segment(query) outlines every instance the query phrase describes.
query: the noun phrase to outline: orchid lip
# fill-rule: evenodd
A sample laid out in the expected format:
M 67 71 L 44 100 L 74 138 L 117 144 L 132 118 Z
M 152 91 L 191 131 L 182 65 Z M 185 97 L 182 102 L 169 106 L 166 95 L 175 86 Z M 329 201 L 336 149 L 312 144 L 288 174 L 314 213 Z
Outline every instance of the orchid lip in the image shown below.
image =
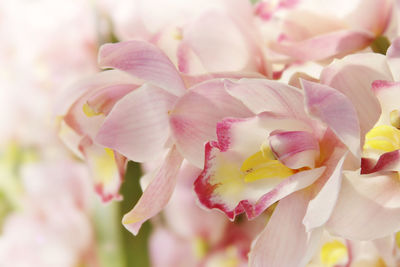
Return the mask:
M 259 151 L 247 158 L 243 163 L 240 170 L 245 173 L 244 178 L 245 182 L 251 182 L 262 179 L 269 178 L 285 178 L 291 176 L 295 172 L 286 166 L 276 159 L 270 147 L 263 144 Z

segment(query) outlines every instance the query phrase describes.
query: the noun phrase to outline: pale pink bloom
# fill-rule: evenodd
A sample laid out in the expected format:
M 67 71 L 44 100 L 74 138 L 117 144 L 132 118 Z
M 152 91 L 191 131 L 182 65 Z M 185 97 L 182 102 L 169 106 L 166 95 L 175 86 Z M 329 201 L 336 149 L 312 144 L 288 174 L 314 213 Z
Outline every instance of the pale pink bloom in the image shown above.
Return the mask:
M 384 33 L 392 17 L 393 0 L 365 0 L 337 1 L 303 0 L 279 0 L 277 1 L 262 1 L 256 5 L 255 11 L 259 19 L 260 26 L 264 34 L 264 38 L 272 52 L 271 56 L 281 61 L 300 61 L 329 59 L 334 56 L 342 56 L 364 48 L 371 44 L 374 39 Z M 277 53 L 277 56 L 272 53 Z
M 67 95 L 63 98 L 64 102 L 58 108 L 62 118 L 59 127 L 59 136 L 70 149 L 79 157 L 86 160 L 92 173 L 94 187 L 96 191 L 105 202 L 114 199 L 122 199 L 118 192 L 125 173 L 126 163 L 126 158 L 110 149 L 104 147 L 97 144 L 94 139 L 106 116 L 117 101 L 132 90 L 138 87 L 136 80 L 126 73 L 115 71 L 102 72 L 78 82 L 67 90 Z
M 321 82 L 329 85 L 345 94 L 353 103 L 357 111 L 360 122 L 361 138 L 363 149 L 363 158 L 361 164 L 361 171 L 356 164 L 354 169 L 343 172 L 344 177 L 338 201 L 327 226 L 331 233 L 350 239 L 361 240 L 369 240 L 384 237 L 394 233 L 400 229 L 398 224 L 400 207 L 399 196 L 400 185 L 398 180 L 399 160 L 398 129 L 396 123 L 398 116 L 397 112 L 398 106 L 396 99 L 400 96 L 398 83 L 393 81 L 398 79 L 398 46 L 399 40 L 396 40 L 390 48 L 386 56 L 368 53 L 347 56 L 341 60 L 334 61 L 331 65 L 325 68 L 321 75 Z
M 183 73 L 198 74 L 212 72 L 230 72 L 235 71 L 258 72 L 266 75 L 269 71 L 264 54 L 264 46 L 257 28 L 254 23 L 254 14 L 249 0 L 194 0 L 190 1 L 178 0 L 169 1 L 157 0 L 135 0 L 133 1 L 110 1 L 102 1 L 105 7 L 103 12 L 110 14 L 117 36 L 123 41 L 134 39 L 148 41 L 160 48 Z
M 208 80 L 223 74 L 211 74 L 195 77 L 181 76 L 169 59 L 156 46 L 140 41 L 129 41 L 116 44 L 107 44 L 101 48 L 99 56 L 100 67 L 113 68 L 117 70 L 105 71 L 77 86 L 72 92 L 79 92 L 78 96 L 66 110 L 63 121 L 65 128 L 60 132 L 76 151 L 89 159 L 86 153 L 87 149 L 95 148 L 100 150 L 110 148 L 114 151 L 114 155 L 139 162 L 144 162 L 156 159 L 166 154 L 164 162 L 150 174 L 153 178 L 136 207 L 123 220 L 133 232 L 137 232 L 142 222 L 159 212 L 165 205 L 172 194 L 178 170 L 184 157 L 195 166 L 202 167 L 204 159 L 204 143 L 208 140 L 216 137 L 215 128 L 217 121 L 227 116 L 243 117 L 252 114 L 245 106 L 226 92 L 222 79 Z M 121 177 L 108 180 L 114 186 L 108 187 L 107 193 L 111 196 L 117 196 Z M 115 171 L 124 169 L 123 164 L 116 164 Z M 225 74 L 229 77 L 235 77 L 239 74 Z M 186 90 L 186 84 L 191 87 Z
M 236 215 L 244 213 L 251 219 L 258 216 L 276 201 L 280 201 L 267 226 L 257 239 L 250 255 L 250 264 L 256 266 L 268 262 L 275 266 L 300 266 L 308 262 L 317 244 L 323 226 L 329 218 L 336 202 L 342 178 L 341 173 L 346 155 L 349 161 L 359 158 L 360 147 L 358 119 L 352 103 L 341 93 L 330 87 L 306 81 L 302 81 L 303 91 L 279 82 L 257 79 L 243 79 L 237 82 L 225 81 L 226 91 L 233 97 L 241 101 L 254 114 L 247 118 L 225 118 L 216 125 L 217 139 L 206 144 L 206 151 L 204 169 L 195 183 L 195 190 L 201 203 L 209 208 L 217 208 L 225 212 L 230 219 L 234 219 Z
M 88 185 L 88 174 L 85 167 L 79 163 L 67 161 L 52 161 L 44 163 L 34 163 L 25 165 L 21 171 L 25 193 L 23 210 L 14 212 L 6 219 L 0 240 L 0 266 L 41 266 L 45 267 L 56 266 L 74 267 L 81 263 L 91 259 L 93 240 L 92 226 L 88 215 L 89 209 L 88 195 L 90 191 Z

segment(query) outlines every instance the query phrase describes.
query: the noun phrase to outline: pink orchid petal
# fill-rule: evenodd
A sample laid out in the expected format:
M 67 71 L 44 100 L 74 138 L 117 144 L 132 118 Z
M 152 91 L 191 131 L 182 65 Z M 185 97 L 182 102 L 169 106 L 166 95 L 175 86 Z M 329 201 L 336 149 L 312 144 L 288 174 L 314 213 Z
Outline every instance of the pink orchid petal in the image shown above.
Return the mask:
M 134 85 L 130 85 L 120 84 L 118 85 L 110 86 L 99 90 L 99 91 L 95 92 L 88 98 L 87 103 L 93 110 L 96 113 L 102 113 L 108 116 L 108 114 L 116 103 L 117 102 L 126 95 L 140 86 Z
M 178 100 L 170 114 L 170 122 L 172 133 L 178 148 L 184 156 L 187 159 L 193 164 L 201 168 L 204 163 L 204 144 L 209 140 L 216 139 L 216 128 L 217 122 L 228 116 L 232 116 L 241 117 L 250 116 L 251 112 L 240 102 L 226 93 L 224 86 L 224 80 L 219 79 L 205 82 L 197 85 L 190 90 Z
M 185 92 L 185 87 L 181 78 L 178 72 L 172 63 L 164 53 L 152 44 L 141 41 L 128 41 L 112 44 L 106 44 L 101 47 L 99 53 L 99 63 L 102 68 L 115 68 L 125 71 L 142 80 L 147 81 L 162 88 L 175 95 L 180 95 Z
M 306 103 L 308 112 L 322 121 L 327 124 L 338 137 L 350 150 L 356 157 L 360 157 L 360 132 L 359 123 L 356 111 L 349 99 L 341 93 L 328 86 L 315 83 L 306 80 L 302 80 L 302 84 L 305 94 Z
M 124 215 L 122 222 L 127 229 L 135 235 L 139 232 L 141 226 L 145 221 L 159 213 L 167 204 L 174 190 L 179 170 L 183 159 L 174 146 L 169 152 L 160 168 L 154 171 L 154 177 L 148 186 L 147 186 L 138 202 L 133 209 Z
M 361 174 L 368 174 L 377 172 L 382 171 L 395 171 L 400 172 L 400 150 L 396 150 L 394 151 L 385 153 L 380 156 L 377 162 L 371 159 L 366 158 L 362 158 L 361 165 Z
M 321 189 L 318 193 L 310 202 L 307 208 L 306 214 L 303 220 L 303 222 L 308 232 L 316 228 L 324 225 L 328 220 L 334 208 L 339 194 L 342 178 L 342 173 L 343 165 L 346 155 L 341 158 L 332 172 L 329 171 L 330 168 L 328 168 L 326 173 L 329 177 Z
M 280 201 L 265 229 L 254 242 L 249 257 L 249 266 L 259 267 L 266 266 L 292 267 L 295 266 L 305 266 L 310 260 L 319 243 L 319 240 L 322 234 L 322 227 L 311 232 L 307 232 L 302 222 L 310 196 L 307 192 L 300 191 L 286 197 Z
M 257 216 L 268 207 L 277 201 L 293 193 L 309 186 L 313 184 L 316 180 L 320 178 L 323 174 L 326 168 L 323 166 L 318 168 L 317 168 L 300 172 L 289 177 L 279 184 L 273 189 L 269 192 L 260 198 L 260 199 L 254 207 L 247 205 L 245 201 L 241 204 L 244 206 L 246 213 L 250 219 L 254 218 Z
M 366 31 L 358 30 L 360 31 L 352 30 L 343 30 L 324 34 L 298 42 L 288 43 L 283 42 L 273 43 L 271 47 L 278 52 L 289 56 L 296 60 L 304 61 L 325 59 L 340 54 L 347 53 L 362 49 L 375 39 L 372 34 Z
M 139 80 L 136 79 L 127 73 L 117 70 L 109 70 L 100 72 L 81 80 L 77 82 L 63 92 L 57 100 L 56 110 L 55 112 L 59 115 L 65 115 L 73 104 L 79 99 L 91 94 L 96 91 L 105 87 L 121 84 L 124 85 L 133 84 L 131 85 L 139 84 Z
M 344 172 L 344 177 L 339 197 L 335 208 L 327 225 L 329 231 L 333 234 L 341 236 L 346 239 L 361 240 L 367 240 L 380 238 L 391 234 L 400 230 L 400 183 L 397 173 L 359 175 L 357 171 L 352 172 Z
M 394 0 L 364 0 L 362 1 L 358 1 L 359 3 L 353 12 L 348 15 L 348 21 L 353 28 L 361 28 L 372 32 L 376 37 L 384 33 L 391 19 L 393 11 Z
M 267 77 L 261 74 L 262 73 L 254 72 L 219 72 L 215 73 L 208 73 L 199 75 L 195 75 L 183 74 L 181 76 L 188 88 L 193 87 L 193 86 L 205 81 L 220 78 L 234 79 L 249 78 L 265 78 Z
M 276 157 L 283 163 L 287 166 L 292 169 L 299 169 L 303 167 L 307 167 L 314 168 L 316 159 L 319 155 L 319 146 L 318 141 L 311 133 L 302 131 L 291 131 L 287 132 L 272 132 L 269 138 L 270 146 Z
M 204 68 L 209 72 L 231 71 L 252 70 L 256 70 L 255 66 L 248 66 L 252 58 L 251 53 L 246 40 L 240 30 L 235 24 L 226 12 L 219 11 L 215 9 L 211 9 L 195 19 L 195 20 L 184 27 L 183 32 L 183 38 L 182 43 L 196 55 Z
M 68 110 L 63 106 L 58 112 L 64 115 L 64 120 L 68 126 L 72 128 L 76 133 L 82 136 L 88 135 L 93 139 L 104 119 L 103 113 L 99 116 L 88 117 L 83 111 L 83 107 L 87 102 L 90 97 L 102 91 L 105 93 L 107 92 L 110 96 L 115 94 L 115 91 L 119 91 L 120 86 L 125 88 L 125 93 L 136 88 L 137 81 L 129 74 L 116 70 L 107 71 L 101 72 L 77 83 L 70 88 L 68 94 L 68 95 L 63 96 L 69 104 Z M 123 91 L 116 95 L 122 96 Z M 107 99 L 106 101 L 111 105 L 111 103 Z
M 169 136 L 168 113 L 176 99 L 175 96 L 157 87 L 146 84 L 130 93 L 120 100 L 114 107 L 106 118 L 95 139 L 99 144 L 116 150 L 131 160 L 141 162 L 153 159 L 164 150 L 167 141 Z
M 289 117 L 270 112 L 262 112 L 255 116 L 248 118 L 227 118 L 217 124 L 218 147 L 223 151 L 232 150 L 243 156 L 242 160 L 250 156 L 260 150 L 261 145 L 267 141 L 270 134 L 275 131 L 303 131 L 312 132 L 313 128 L 305 122 Z
M 378 123 L 379 124 L 391 125 L 390 114 L 393 110 L 400 110 L 398 100 L 400 97 L 400 82 L 394 82 L 379 80 L 377 80 L 372 83 L 372 89 L 379 101 L 382 110 L 382 114 Z
M 112 200 L 122 200 L 122 196 L 119 194 L 119 190 L 124 179 L 127 160 L 124 157 L 115 152 L 107 151 L 103 148 L 95 145 L 86 145 L 82 147 L 86 161 L 88 165 L 93 178 L 94 188 L 96 192 L 101 198 L 103 202 L 108 202 Z
M 372 82 L 376 80 L 385 80 L 392 81 L 392 76 L 390 70 L 387 64 L 385 56 L 374 53 L 364 53 L 362 54 L 354 54 L 346 57 L 340 60 L 337 60 L 323 70 L 321 74 L 321 82 L 335 88 L 348 97 L 356 109 L 360 124 L 361 138 L 363 141 L 365 135 L 375 124 L 379 118 L 380 114 L 380 105 L 371 89 Z
M 388 62 L 389 65 L 393 76 L 395 81 L 400 81 L 400 36 L 393 41 L 386 54 Z
M 152 233 L 149 240 L 149 250 L 151 262 L 151 266 L 155 267 L 159 267 L 196 266 L 196 257 L 194 249 L 190 246 L 188 240 L 182 238 L 174 232 L 167 228 L 161 227 L 155 227 Z
M 226 87 L 229 94 L 241 101 L 252 111 L 256 114 L 261 112 L 268 111 L 285 115 L 289 115 L 295 118 L 303 118 L 307 117 L 303 107 L 303 97 L 301 91 L 297 88 L 275 81 L 264 79 L 242 79 L 236 82 L 230 81 L 226 81 Z

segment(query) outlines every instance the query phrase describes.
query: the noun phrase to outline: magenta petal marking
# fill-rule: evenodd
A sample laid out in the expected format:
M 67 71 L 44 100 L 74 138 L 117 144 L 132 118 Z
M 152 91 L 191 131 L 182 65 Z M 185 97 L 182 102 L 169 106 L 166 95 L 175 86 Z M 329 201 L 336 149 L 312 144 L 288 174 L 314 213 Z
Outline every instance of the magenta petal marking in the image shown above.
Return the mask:
M 308 167 L 312 168 L 315 166 L 315 162 L 316 158 L 319 154 L 319 146 L 318 141 L 311 133 L 303 131 L 289 131 L 287 132 L 275 132 L 271 133 L 269 139 L 271 148 L 277 158 L 283 163 L 290 168 L 294 169 L 298 169 L 302 167 Z M 305 152 L 315 152 L 313 153 L 303 153 Z
M 361 163 L 361 174 L 368 174 L 381 171 L 400 171 L 400 150 L 396 150 L 394 151 L 393 151 L 382 154 L 376 164 L 370 159 L 366 158 L 362 158 Z
M 232 135 L 231 132 L 232 123 L 233 124 L 237 122 L 244 121 L 247 119 L 233 118 L 226 118 L 221 122 L 217 123 L 217 128 L 218 146 L 221 151 L 222 152 L 227 151 L 230 147 Z

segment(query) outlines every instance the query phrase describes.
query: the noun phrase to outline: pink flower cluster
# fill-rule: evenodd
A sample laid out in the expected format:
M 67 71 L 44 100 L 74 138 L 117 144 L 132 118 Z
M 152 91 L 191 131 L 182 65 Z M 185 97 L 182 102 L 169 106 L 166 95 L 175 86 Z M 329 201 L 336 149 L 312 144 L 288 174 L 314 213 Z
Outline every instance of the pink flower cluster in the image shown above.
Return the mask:
M 331 1 L 293 0 L 263 1 L 253 4 L 246 0 L 180 1 L 139 0 L 123 1 L 117 5 L 102 0 L 102 9 L 113 22 L 116 36 L 123 41 L 102 45 L 98 55 L 98 64 L 104 70 L 72 86 L 62 109 L 60 136 L 68 146 L 86 161 L 91 170 L 96 190 L 104 201 L 121 200 L 119 192 L 128 160 L 142 163 L 145 175 L 141 178 L 143 194 L 137 204 L 122 220 L 125 227 L 136 235 L 144 222 L 152 218 L 155 227 L 150 246 L 153 266 L 270 266 L 274 267 L 319 266 L 399 266 L 400 262 L 400 81 L 400 45 L 397 2 L 389 0 Z

